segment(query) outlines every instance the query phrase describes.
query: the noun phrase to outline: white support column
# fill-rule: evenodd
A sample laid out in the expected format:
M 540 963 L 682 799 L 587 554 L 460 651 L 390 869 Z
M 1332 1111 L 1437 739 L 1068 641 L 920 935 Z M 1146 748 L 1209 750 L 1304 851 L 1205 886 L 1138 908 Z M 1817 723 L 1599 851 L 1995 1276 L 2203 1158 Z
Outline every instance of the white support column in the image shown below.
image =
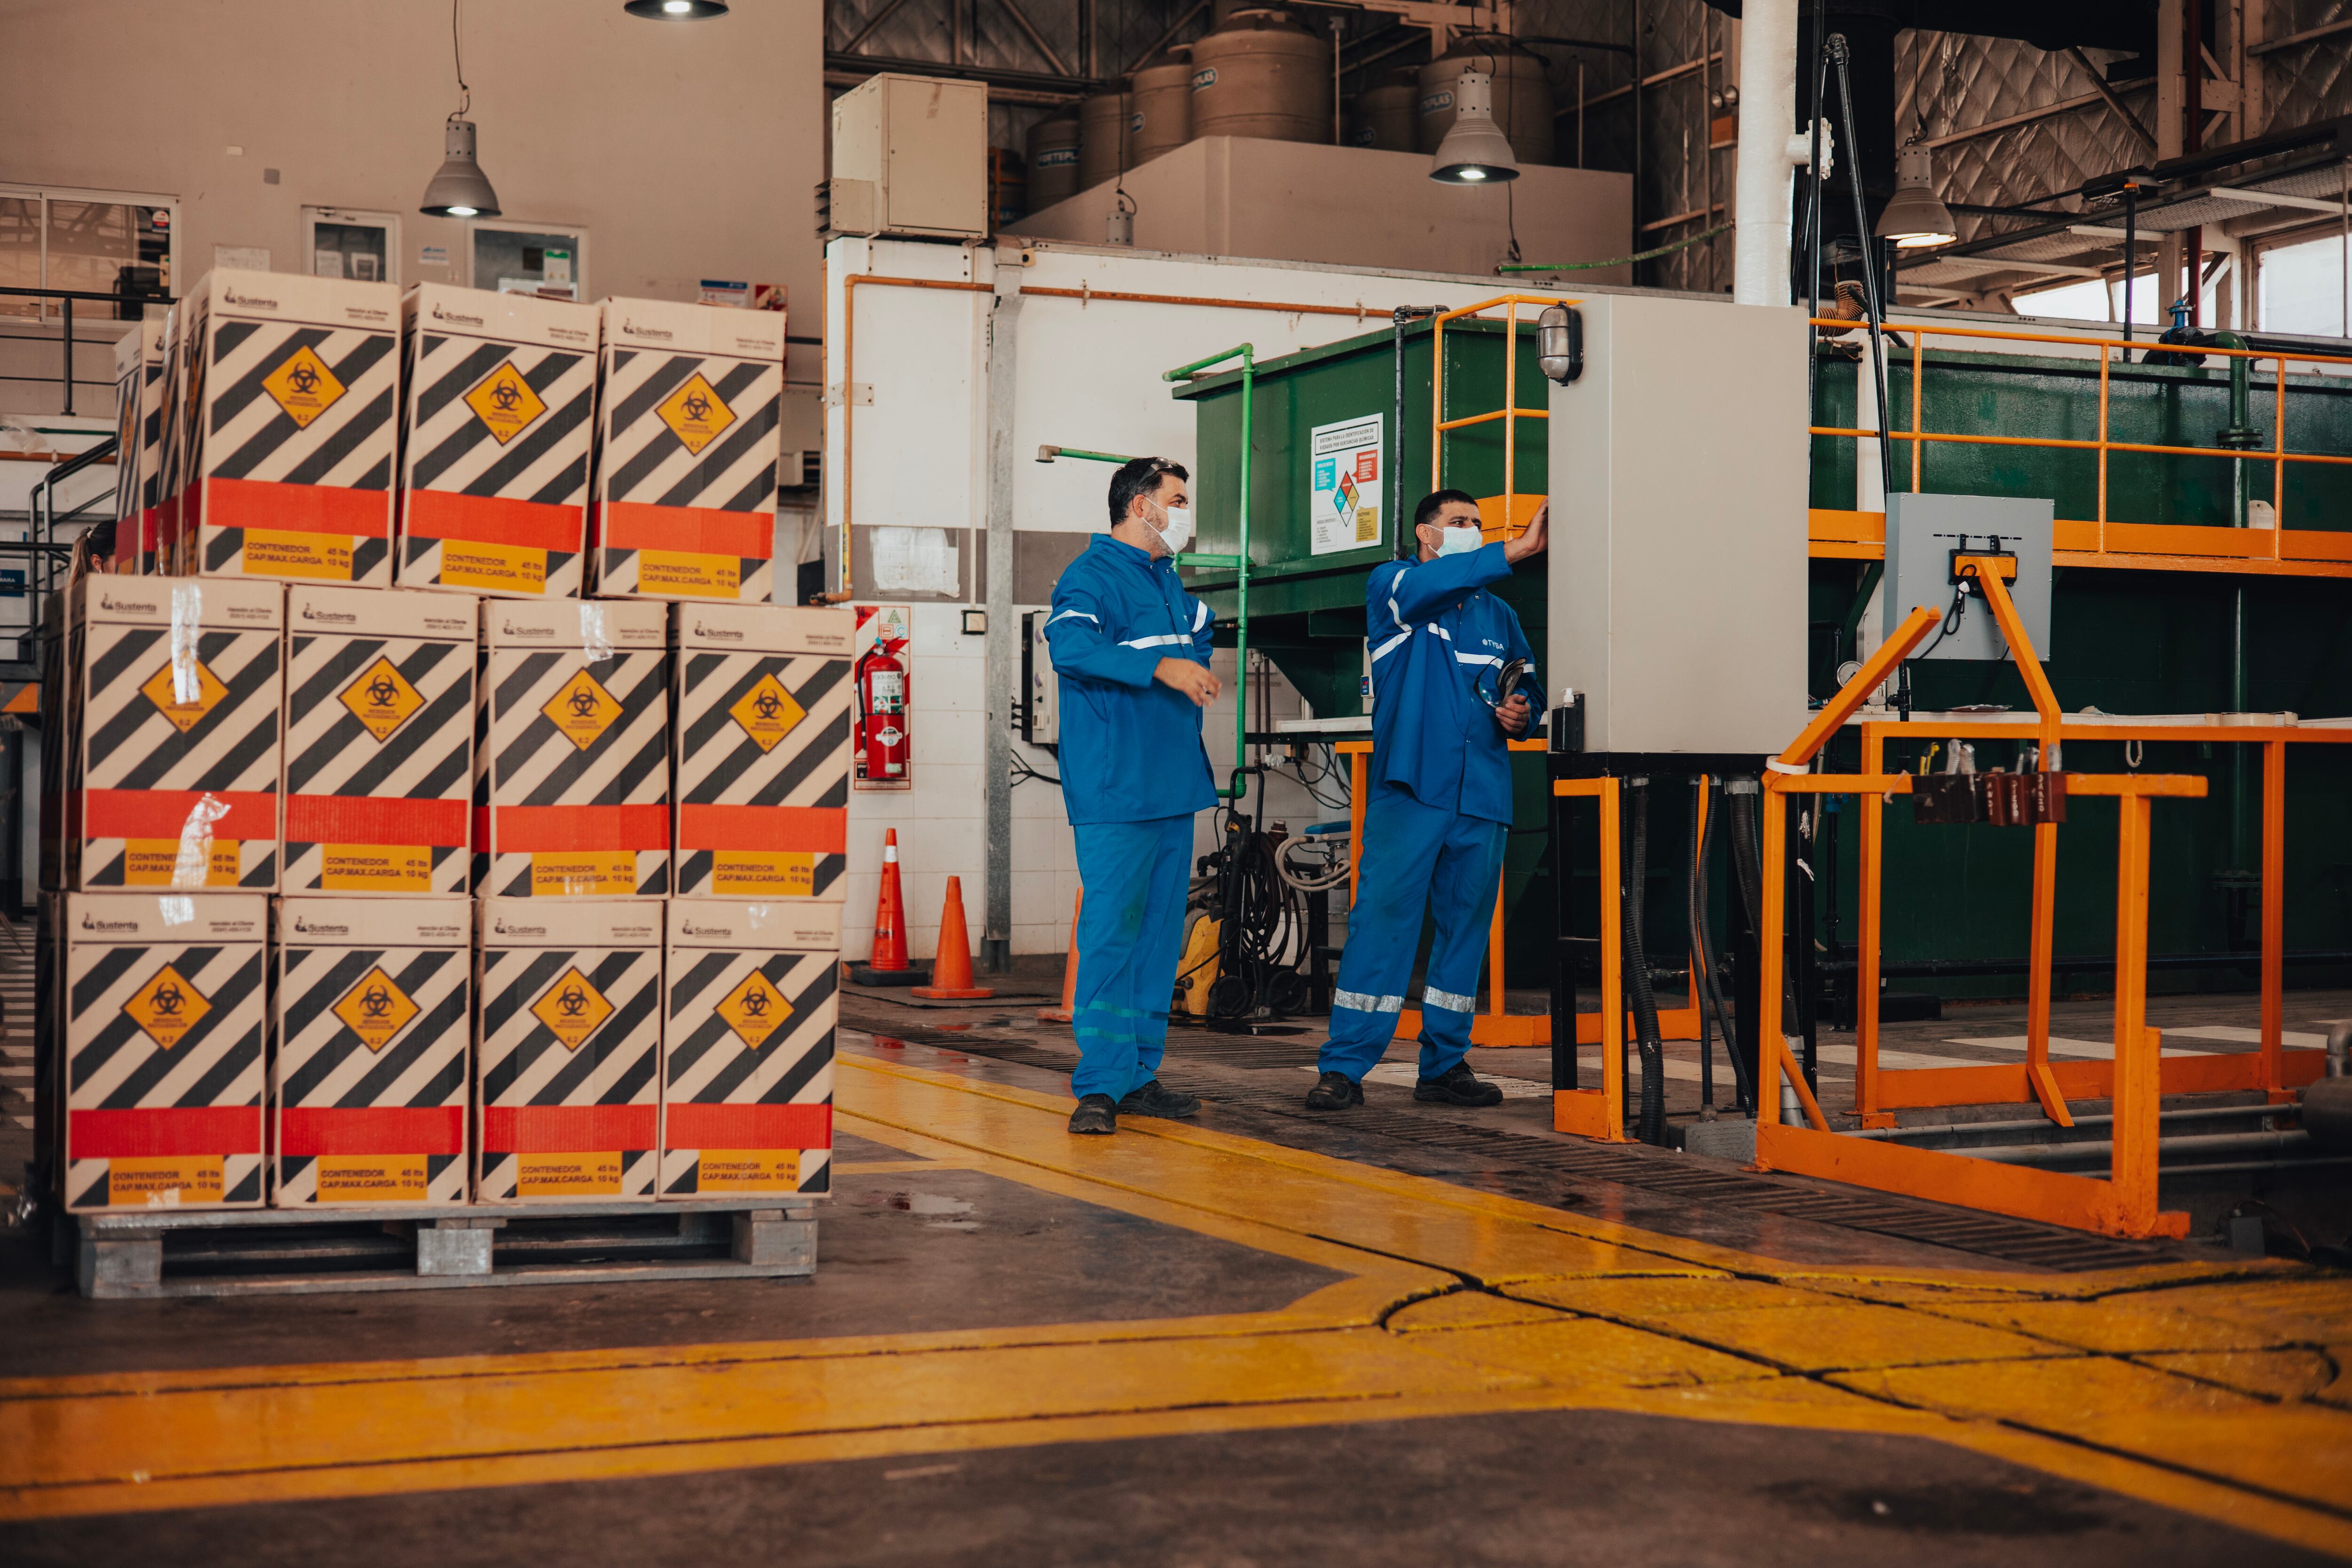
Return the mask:
M 1735 300 L 1739 303 L 1780 306 L 1790 304 L 1788 280 L 1792 234 L 1792 195 L 1788 155 L 1796 103 L 1797 0 L 1749 0 L 1743 9 L 1739 44 L 1739 118 L 1735 183 Z

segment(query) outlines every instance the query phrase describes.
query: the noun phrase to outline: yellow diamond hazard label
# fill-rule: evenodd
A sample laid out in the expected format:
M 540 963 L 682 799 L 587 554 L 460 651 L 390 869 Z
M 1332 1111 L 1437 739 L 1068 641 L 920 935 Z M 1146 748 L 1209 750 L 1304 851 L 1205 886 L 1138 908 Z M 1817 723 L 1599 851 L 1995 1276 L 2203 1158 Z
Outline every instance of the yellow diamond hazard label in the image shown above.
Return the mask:
M 755 969 L 714 1009 L 748 1047 L 757 1051 L 794 1011 L 778 989 L 761 973 Z
M 181 701 L 172 663 L 165 663 L 140 687 L 141 691 L 183 734 L 191 731 L 207 716 L 212 710 L 228 695 L 227 689 L 200 659 L 194 663 L 195 690 L 193 700 Z
M 161 1048 L 169 1052 L 213 1009 L 209 1001 L 168 963 L 123 1003 L 121 1011 Z
M 728 710 L 729 715 L 763 752 L 769 752 L 806 717 L 806 711 L 772 674 L 765 674 Z
M 576 1050 L 614 1011 L 614 1007 L 576 967 L 570 968 L 530 1006 L 530 1012 L 570 1050 Z
M 262 387 L 297 426 L 305 428 L 343 395 L 346 389 L 322 360 L 306 344 L 300 346 L 262 381 Z
M 501 363 L 464 396 L 464 400 L 502 447 L 542 416 L 548 408 L 510 360 Z
M 380 967 L 374 967 L 331 1008 L 371 1052 L 379 1052 L 422 1011 Z
M 389 659 L 381 656 L 339 695 L 343 705 L 379 742 L 385 741 L 425 704 L 424 699 Z
M 575 673 L 541 709 L 541 713 L 582 752 L 586 752 L 624 712 L 621 703 L 584 668 Z
M 656 413 L 685 446 L 690 454 L 698 456 L 703 448 L 737 420 L 734 413 L 705 378 L 697 372 L 656 407 Z

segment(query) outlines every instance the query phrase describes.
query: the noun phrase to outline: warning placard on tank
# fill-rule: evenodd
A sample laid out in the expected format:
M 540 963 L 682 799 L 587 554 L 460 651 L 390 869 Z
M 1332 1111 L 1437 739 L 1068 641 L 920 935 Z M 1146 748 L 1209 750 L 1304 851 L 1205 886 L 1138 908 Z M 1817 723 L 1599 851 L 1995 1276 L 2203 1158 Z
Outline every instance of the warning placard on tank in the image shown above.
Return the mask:
M 1385 459 L 1383 419 L 1373 416 L 1311 428 L 1308 513 L 1311 522 L 1311 554 L 1319 555 L 1378 545 L 1383 542 L 1381 498 Z

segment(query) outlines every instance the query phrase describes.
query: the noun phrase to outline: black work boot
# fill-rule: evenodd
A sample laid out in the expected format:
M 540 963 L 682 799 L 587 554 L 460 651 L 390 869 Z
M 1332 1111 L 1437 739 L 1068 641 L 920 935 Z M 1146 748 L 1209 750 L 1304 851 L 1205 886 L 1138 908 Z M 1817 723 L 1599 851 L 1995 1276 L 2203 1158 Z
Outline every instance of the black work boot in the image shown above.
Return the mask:
M 1360 1084 L 1340 1072 L 1327 1070 L 1321 1074 L 1318 1084 L 1305 1096 L 1307 1108 L 1322 1110 L 1335 1110 L 1362 1105 L 1364 1099 Z
M 1505 1098 L 1499 1087 L 1478 1079 L 1465 1061 L 1460 1062 L 1439 1078 L 1418 1079 L 1414 1092 L 1416 1101 L 1467 1107 L 1484 1107 L 1500 1104 Z
M 1150 1118 L 1182 1119 L 1195 1117 L 1202 1104 L 1198 1097 L 1169 1089 L 1155 1078 L 1131 1090 L 1117 1103 L 1118 1114 Z
M 1074 1134 L 1111 1134 L 1117 1131 L 1117 1105 L 1107 1094 L 1089 1094 L 1080 1100 L 1069 1121 L 1067 1131 Z

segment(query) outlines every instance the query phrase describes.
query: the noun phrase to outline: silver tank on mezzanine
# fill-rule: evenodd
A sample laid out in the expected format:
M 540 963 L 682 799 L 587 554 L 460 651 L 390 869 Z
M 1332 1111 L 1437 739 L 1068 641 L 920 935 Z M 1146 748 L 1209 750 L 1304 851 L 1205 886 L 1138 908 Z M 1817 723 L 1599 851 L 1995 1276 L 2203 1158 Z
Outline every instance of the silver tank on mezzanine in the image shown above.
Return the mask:
M 1419 68 L 1417 109 L 1418 151 L 1434 153 L 1455 120 L 1454 82 L 1466 69 L 1484 70 L 1492 77 L 1493 115 L 1520 163 L 1548 165 L 1554 162 L 1554 102 L 1541 58 L 1501 37 L 1472 35 L 1455 40 L 1444 55 Z
M 1079 186 L 1079 121 L 1074 117 L 1059 117 L 1042 121 L 1032 126 L 1026 137 L 1027 212 L 1038 213 L 1077 193 Z
M 1138 166 L 1192 140 L 1192 78 L 1193 69 L 1190 47 L 1177 44 L 1133 73 L 1130 167 Z
M 1227 25 L 1192 43 L 1192 133 L 1195 137 L 1222 135 L 1329 144 L 1334 137 L 1331 41 L 1281 10 L 1245 10 L 1234 13 Z
M 1087 96 L 1079 106 L 1080 142 L 1077 184 L 1082 191 L 1114 180 L 1139 162 L 1133 155 L 1132 98 L 1126 78 L 1112 82 L 1110 89 Z

